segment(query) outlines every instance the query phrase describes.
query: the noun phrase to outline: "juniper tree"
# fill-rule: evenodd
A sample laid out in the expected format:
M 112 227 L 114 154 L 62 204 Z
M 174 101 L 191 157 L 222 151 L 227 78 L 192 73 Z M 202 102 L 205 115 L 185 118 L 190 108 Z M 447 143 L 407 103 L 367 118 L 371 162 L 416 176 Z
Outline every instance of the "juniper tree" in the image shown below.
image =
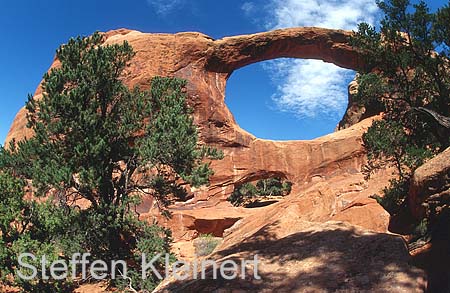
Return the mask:
M 234 206 L 248 206 L 252 203 L 268 196 L 283 196 L 288 195 L 291 191 L 292 187 L 292 183 L 289 181 L 284 181 L 279 177 L 269 178 L 257 180 L 256 185 L 250 182 L 244 183 L 236 187 L 228 199 Z
M 54 241 L 64 248 L 63 253 L 78 249 L 92 253 L 93 257 L 104 259 L 132 259 L 134 253 L 151 252 L 167 252 L 169 235 L 166 230 L 147 225 L 138 221 L 134 208 L 142 196 L 148 196 L 155 200 L 163 210 L 174 198 L 183 196 L 186 192 L 183 184 L 188 183 L 194 186 L 207 183 L 212 171 L 209 167 L 208 159 L 221 158 L 221 153 L 214 149 L 199 146 L 197 129 L 193 122 L 192 111 L 187 104 L 184 79 L 156 77 L 152 79 L 149 91 L 143 91 L 138 88 L 130 89 L 122 82 L 121 76 L 134 54 L 132 47 L 126 42 L 112 45 L 103 45 L 103 35 L 96 33 L 89 37 L 79 37 L 71 40 L 57 50 L 56 57 L 60 64 L 45 74 L 42 84 L 43 96 L 39 99 L 29 98 L 26 105 L 28 126 L 35 133 L 32 138 L 11 144 L 8 150 L 2 149 L 3 168 L 13 171 L 15 177 L 31 183 L 34 197 L 51 197 L 51 203 L 62 211 L 70 225 L 59 226 L 53 235 L 42 235 L 42 241 Z M 82 201 L 88 202 L 88 207 L 83 209 L 76 207 Z
M 450 145 L 449 137 L 450 133 L 444 123 L 450 114 L 450 92 L 449 49 L 450 9 L 448 4 L 432 14 L 424 1 L 413 5 L 407 0 L 389 0 L 377 2 L 384 15 L 379 30 L 365 23 L 361 23 L 351 42 L 361 53 L 365 65 L 359 78 L 359 89 L 357 97 L 361 104 L 381 107 L 383 114 L 383 120 L 374 122 L 363 137 L 364 143 L 368 151 L 367 174 L 387 165 L 395 167 L 397 177 L 392 180 L 391 185 L 384 190 L 384 197 L 375 196 L 379 201 L 391 214 L 395 214 L 407 205 L 405 200 L 409 187 L 409 182 L 413 172 L 427 159 L 442 151 Z

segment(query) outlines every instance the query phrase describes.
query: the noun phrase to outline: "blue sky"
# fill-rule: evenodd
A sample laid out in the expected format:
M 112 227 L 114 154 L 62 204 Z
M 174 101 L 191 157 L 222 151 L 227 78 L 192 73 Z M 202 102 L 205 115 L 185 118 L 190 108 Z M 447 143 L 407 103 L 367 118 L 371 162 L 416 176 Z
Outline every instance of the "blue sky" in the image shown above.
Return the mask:
M 278 28 L 298 26 L 319 26 L 333 28 L 354 29 L 359 21 L 375 22 L 378 12 L 373 0 L 294 0 L 240 1 L 234 0 L 222 1 L 200 0 L 196 1 L 182 0 L 138 0 L 128 1 L 106 0 L 84 0 L 72 1 L 50 0 L 8 0 L 0 3 L 0 32 L 2 40 L 0 48 L 0 89 L 1 102 L 0 111 L 0 142 L 3 142 L 16 113 L 25 103 L 28 94 L 34 92 L 43 74 L 51 64 L 56 48 L 70 38 L 79 35 L 88 35 L 97 30 L 104 31 L 120 28 L 128 28 L 148 32 L 162 32 L 199 31 L 216 38 L 233 35 L 253 33 Z M 258 137 L 272 139 L 311 139 L 331 132 L 342 116 L 347 103 L 347 85 L 355 73 L 320 61 L 308 60 L 280 59 L 251 65 L 238 70 L 229 78 L 226 94 L 226 101 L 240 126 Z M 426 2 L 434 8 L 443 2 L 436 0 Z

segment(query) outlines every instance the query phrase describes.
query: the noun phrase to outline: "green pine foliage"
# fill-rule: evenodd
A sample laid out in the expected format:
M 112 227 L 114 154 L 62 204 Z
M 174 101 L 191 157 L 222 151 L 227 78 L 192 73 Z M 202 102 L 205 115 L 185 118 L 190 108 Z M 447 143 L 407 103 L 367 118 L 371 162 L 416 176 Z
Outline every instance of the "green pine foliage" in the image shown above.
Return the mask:
M 449 68 L 450 44 L 449 40 L 450 22 L 450 2 L 434 13 L 430 12 L 424 0 L 412 5 L 409 0 L 388 0 L 378 1 L 378 5 L 385 14 L 378 29 L 365 23 L 360 24 L 358 30 L 351 39 L 352 45 L 360 51 L 365 68 L 359 73 L 359 91 L 356 98 L 360 104 L 367 106 L 377 105 L 383 111 L 383 120 L 374 122 L 363 138 L 368 154 L 369 161 L 365 169 L 367 176 L 386 165 L 395 167 L 397 176 L 383 192 L 384 196 L 375 196 L 382 206 L 393 215 L 406 206 L 405 200 L 413 172 L 429 158 L 442 151 L 450 145 L 448 129 L 439 124 L 429 113 L 433 113 L 446 117 L 450 115 L 450 72 Z
M 247 206 L 256 201 L 272 196 L 283 196 L 287 195 L 291 192 L 292 184 L 290 181 L 282 181 L 282 179 L 278 177 L 262 179 L 256 182 L 256 186 L 250 182 L 243 183 L 236 188 L 234 190 L 228 199 L 234 206 Z
M 23 199 L 23 194 L 24 182 L 16 178 L 7 172 L 0 172 L 0 255 L 0 277 L 4 282 L 8 275 L 14 271 L 14 267 L 15 261 L 14 256 L 11 252 L 11 248 L 10 244 L 18 240 L 24 229 L 26 229 L 26 222 L 28 218 L 29 211 L 29 207 Z
M 57 49 L 56 57 L 61 63 L 45 75 L 42 85 L 43 97 L 37 101 L 30 96 L 26 105 L 28 124 L 35 134 L 32 138 L 17 143 L 13 141 L 7 149 L 0 149 L 0 256 L 0 275 L 4 281 L 17 277 L 17 256 L 22 252 L 36 252 L 36 256 L 44 253 L 56 259 L 66 259 L 76 252 L 90 252 L 93 259 L 109 260 L 125 260 L 133 263 L 143 254 L 169 253 L 170 230 L 140 222 L 134 208 L 144 196 L 154 198 L 163 212 L 172 200 L 186 196 L 185 183 L 195 186 L 207 184 L 212 171 L 209 165 L 210 159 L 222 159 L 222 153 L 216 149 L 199 145 L 197 129 L 193 122 L 192 111 L 186 101 L 185 80 L 157 77 L 152 79 L 149 92 L 136 88 L 129 90 L 122 82 L 121 75 L 135 53 L 128 43 L 103 46 L 103 35 L 96 33 L 90 37 L 78 37 Z M 25 281 L 16 278 L 10 283 L 29 292 L 65 292 L 72 280 L 37 280 Z M 138 281 L 139 266 L 131 270 L 133 288 L 151 290 L 160 281 L 151 277 Z M 23 199 L 26 190 L 32 191 L 36 201 Z M 122 286 L 124 280 L 115 280 L 110 285 Z M 89 203 L 87 208 L 78 207 L 80 200 Z
M 10 285 L 20 287 L 26 292 L 67 292 L 73 286 L 72 279 L 47 281 L 40 279 L 32 281 L 24 280 L 18 277 L 18 256 L 23 253 L 33 253 L 38 260 L 29 262 L 37 268 L 38 277 L 43 273 L 39 260 L 44 254 L 49 262 L 59 259 L 59 255 L 61 251 L 64 234 L 63 230 L 69 227 L 71 220 L 66 218 L 64 211 L 48 200 L 41 203 L 24 199 L 24 191 L 28 189 L 26 181 L 17 177 L 5 163 L 9 161 L 7 152 L 2 148 L 0 152 L 0 267 L 0 281 Z M 70 241 L 66 235 L 66 244 Z M 26 275 L 30 272 L 22 269 Z M 47 272 L 50 266 L 46 266 Z
M 242 206 L 247 204 L 253 200 L 253 198 L 257 196 L 258 192 L 257 188 L 251 183 L 247 182 L 234 189 L 234 190 L 231 194 L 228 199 L 234 206 Z

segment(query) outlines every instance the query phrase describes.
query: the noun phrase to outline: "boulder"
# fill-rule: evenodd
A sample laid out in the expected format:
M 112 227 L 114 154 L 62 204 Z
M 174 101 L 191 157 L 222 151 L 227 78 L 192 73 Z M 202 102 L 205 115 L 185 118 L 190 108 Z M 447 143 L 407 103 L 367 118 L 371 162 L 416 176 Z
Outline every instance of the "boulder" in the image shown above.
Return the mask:
M 433 201 L 450 203 L 450 147 L 445 150 L 415 170 L 412 178 L 408 197 L 410 209 L 412 213 L 416 218 L 420 219 L 424 217 L 426 210 L 425 206 L 429 200 Z

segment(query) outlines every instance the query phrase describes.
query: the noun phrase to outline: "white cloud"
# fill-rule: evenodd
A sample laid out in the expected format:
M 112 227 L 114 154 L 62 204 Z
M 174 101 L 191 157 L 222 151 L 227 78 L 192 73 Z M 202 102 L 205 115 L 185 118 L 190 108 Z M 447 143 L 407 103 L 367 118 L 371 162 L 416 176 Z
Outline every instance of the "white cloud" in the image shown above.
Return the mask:
M 248 15 L 249 15 L 254 12 L 255 6 L 256 5 L 252 2 L 245 2 L 241 7 L 241 8 L 247 16 Z
M 293 113 L 301 118 L 307 117 L 340 118 L 347 105 L 347 82 L 354 75 L 353 71 L 340 68 L 334 65 L 317 60 L 283 59 L 269 62 L 265 67 L 270 72 L 277 85 L 277 93 L 271 97 L 279 110 Z M 303 26 L 314 26 L 338 29 L 356 29 L 358 23 L 363 22 L 374 23 L 377 12 L 377 7 L 374 0 L 272 0 L 268 7 L 269 13 L 266 24 L 266 29 L 272 29 Z
M 316 26 L 337 29 L 355 29 L 358 23 L 363 21 L 373 23 L 375 19 L 375 15 L 377 11 L 375 0 L 294 0 L 272 0 L 271 4 L 273 13 L 273 20 L 268 22 L 268 26 L 272 28 L 278 28 L 298 26 Z
M 153 8 L 158 15 L 162 16 L 166 16 L 172 12 L 179 8 L 184 4 L 184 0 L 147 0 L 148 5 Z
M 293 113 L 300 118 L 304 118 L 321 116 L 325 118 L 335 119 L 339 119 L 346 107 L 347 103 L 347 89 L 345 80 L 353 78 L 354 72 L 349 70 L 343 69 L 319 60 L 281 59 L 269 63 L 264 68 L 270 69 L 276 76 L 277 84 L 277 93 L 272 97 L 278 109 L 284 112 L 288 112 Z

